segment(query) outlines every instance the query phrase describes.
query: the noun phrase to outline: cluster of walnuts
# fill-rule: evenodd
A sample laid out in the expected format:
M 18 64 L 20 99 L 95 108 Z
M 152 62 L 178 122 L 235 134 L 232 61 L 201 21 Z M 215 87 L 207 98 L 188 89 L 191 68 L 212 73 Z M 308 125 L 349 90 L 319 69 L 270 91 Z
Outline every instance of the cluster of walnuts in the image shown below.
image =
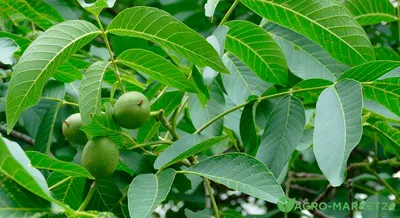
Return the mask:
M 82 165 L 96 178 L 103 178 L 112 174 L 115 170 L 117 166 L 119 157 L 119 150 L 117 145 L 109 137 L 95 137 L 89 140 L 84 132 L 80 129 L 83 124 L 80 113 L 76 113 L 68 117 L 64 122 L 62 128 L 63 133 L 66 139 L 75 144 L 85 145 L 82 155 Z M 129 92 L 122 95 L 116 102 L 113 109 L 113 118 L 121 127 L 129 129 L 135 129 L 141 126 L 149 120 L 150 116 L 150 103 L 146 96 L 139 92 Z

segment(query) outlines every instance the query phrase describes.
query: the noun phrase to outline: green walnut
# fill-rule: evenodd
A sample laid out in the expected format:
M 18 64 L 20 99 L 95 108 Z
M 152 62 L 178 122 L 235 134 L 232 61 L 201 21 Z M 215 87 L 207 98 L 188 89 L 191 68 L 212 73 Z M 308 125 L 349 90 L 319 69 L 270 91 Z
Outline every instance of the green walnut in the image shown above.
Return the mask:
M 150 103 L 146 96 L 139 92 L 129 92 L 122 95 L 115 103 L 113 112 L 113 116 L 116 122 L 122 127 L 129 129 L 135 129 L 141 126 L 149 120 L 150 114 Z
M 82 155 L 82 165 L 96 178 L 103 178 L 111 175 L 115 170 L 117 166 L 119 158 L 119 152 L 118 147 L 112 140 L 107 137 L 95 137 L 88 141 L 88 142 L 84 148 Z
M 80 129 L 83 124 L 80 113 L 75 113 L 68 117 L 64 122 L 62 126 L 62 130 L 63 134 L 67 140 L 73 143 L 82 145 L 86 144 L 88 140 L 86 134 L 81 130 Z

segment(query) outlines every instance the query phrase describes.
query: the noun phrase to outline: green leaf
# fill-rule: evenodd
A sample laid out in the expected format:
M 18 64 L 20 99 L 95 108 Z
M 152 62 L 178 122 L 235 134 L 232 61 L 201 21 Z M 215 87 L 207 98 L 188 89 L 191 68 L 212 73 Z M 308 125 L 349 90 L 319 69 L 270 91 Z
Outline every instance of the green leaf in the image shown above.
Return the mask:
M 326 0 L 291 1 L 285 0 L 241 0 L 242 3 L 255 12 L 268 20 L 290 29 L 303 35 L 321 46 L 334 58 L 348 65 L 353 66 L 369 61 L 374 60 L 374 52 L 368 37 L 365 32 L 346 8 L 336 1 Z
M 276 180 L 272 173 L 263 163 L 251 156 L 241 153 L 230 153 L 211 157 L 181 172 L 189 173 L 209 178 L 215 182 L 222 184 L 237 191 L 243 192 L 252 196 L 269 202 L 276 203 L 280 197 L 284 196 L 283 190 Z
M 112 8 L 114 5 L 116 1 L 117 0 L 97 0 L 93 3 L 86 3 L 86 1 L 84 0 L 79 0 L 79 4 L 89 12 L 93 14 L 95 16 L 99 16 L 99 15 L 104 8 Z
M 346 79 L 352 79 L 356 80 L 360 82 L 364 82 L 373 81 L 380 78 L 386 74 L 399 67 L 400 67 L 400 61 L 394 61 L 382 60 L 380 61 L 376 61 L 363 64 L 362 64 L 347 71 L 339 78 L 339 80 Z
M 133 170 L 133 171 L 136 175 L 148 173 L 153 173 L 154 169 L 153 168 L 153 163 L 151 163 L 145 155 L 137 153 L 131 150 L 121 150 L 120 153 L 120 158 L 119 158 L 129 169 Z
M 400 151 L 400 131 L 399 129 L 392 126 L 391 126 L 385 122 L 381 121 L 375 123 L 365 125 L 371 128 L 379 134 L 377 134 L 378 138 L 378 141 L 385 147 L 390 144 L 392 144 L 395 151 Z
M 298 92 L 294 94 L 297 97 L 299 97 L 303 99 L 303 103 L 306 104 L 311 104 L 317 102 L 319 96 L 323 90 L 323 89 L 328 87 L 333 84 L 331 81 L 320 79 L 309 79 L 301 82 L 295 85 L 293 88 L 294 91 L 301 90 L 301 92 Z
M 73 209 L 77 210 L 81 204 L 83 200 L 82 197 L 86 179 L 83 177 L 74 177 L 52 189 L 52 192 L 55 198 L 63 203 L 68 205 Z M 63 173 L 59 172 L 53 172 L 48 176 L 47 181 L 47 182 L 50 187 L 67 178 L 69 177 Z
M 35 10 L 43 16 L 52 21 L 54 21 L 58 23 L 64 21 L 63 17 L 58 13 L 58 11 L 49 4 L 47 2 L 49 1 L 38 0 L 36 1 L 29 1 L 29 5 Z
M 96 185 L 94 193 L 86 209 L 89 210 L 106 211 L 110 211 L 114 212 L 114 209 L 116 209 L 122 196 L 122 195 L 117 186 L 115 181 L 112 178 L 108 177 L 110 178 L 98 179 L 96 181 Z
M 258 104 L 253 101 L 249 103 L 244 107 L 242 114 L 240 118 L 240 134 L 245 152 L 250 155 L 255 156 L 260 144 L 260 139 L 258 135 L 257 134 L 257 127 L 255 122 L 256 110 Z
M 194 94 L 190 95 L 188 105 L 193 125 L 197 129 L 199 128 L 207 122 L 218 115 L 224 111 L 225 100 L 221 89 L 215 81 L 210 88 L 210 99 L 204 107 L 203 106 L 198 98 Z M 206 135 L 216 136 L 221 134 L 223 129 L 223 119 L 219 119 L 208 127 L 202 133 Z
M 101 98 L 102 82 L 107 69 L 111 62 L 101 61 L 103 62 L 97 62 L 93 64 L 87 69 L 83 75 L 79 89 L 79 95 L 78 99 L 79 104 L 79 108 L 81 115 L 84 124 L 88 124 L 92 119 L 92 115 L 101 115 Z
M 47 201 L 28 191 L 18 184 L 6 176 L 2 173 L 0 173 L 0 217 L 40 217 L 52 214 L 52 210 L 50 203 Z
M 50 27 L 54 24 L 51 20 L 63 21 L 59 15 L 53 8 L 42 1 L 33 1 L 33 3 L 22 0 L 0 0 L 0 8 L 3 10 L 7 10 L 13 13 L 19 13 L 24 15 L 27 19 L 43 29 L 46 29 Z
M 42 153 L 33 151 L 27 151 L 26 154 L 30 160 L 33 167 L 40 169 L 44 169 L 53 171 L 60 172 L 68 176 L 77 177 L 83 177 L 91 179 L 95 178 L 84 168 L 80 166 L 73 163 L 62 161 L 51 157 Z
M 114 122 L 112 115 L 112 110 L 111 105 L 106 106 L 106 110 L 105 114 L 98 115 L 94 114 L 90 123 L 83 126 L 81 130 L 85 132 L 88 136 L 92 137 L 101 136 L 105 136 L 110 137 L 110 139 L 114 141 L 119 147 L 126 147 L 128 148 L 133 146 L 136 144 L 135 140 L 128 135 L 128 134 L 123 131 L 119 125 Z
M 13 39 L 9 38 L 0 38 L 0 63 L 2 63 L 6 65 L 12 65 L 14 61 L 14 53 L 19 50 L 19 46 L 18 45 Z
M 394 78 L 389 78 L 372 82 L 373 83 L 363 84 L 363 94 L 365 98 L 375 101 L 379 103 L 384 106 L 397 115 L 400 116 L 400 109 L 399 105 L 400 99 L 400 77 L 392 77 Z
M 66 94 L 65 87 L 64 83 L 57 81 L 53 80 L 49 80 L 46 84 L 43 90 L 42 95 L 44 97 L 56 98 L 57 99 L 64 100 L 65 94 Z M 54 105 L 53 103 L 52 105 Z
M 390 47 L 382 46 L 378 47 L 374 47 L 375 54 L 376 58 L 376 60 L 394 60 L 399 61 L 400 59 L 399 53 L 398 55 L 397 52 Z M 1 37 L 1 33 L 0 35 Z
M 46 82 L 52 75 L 57 68 L 74 53 L 97 36 L 100 32 L 96 26 L 86 21 L 66 21 L 51 28 L 37 38 L 26 50 L 15 67 L 9 86 L 7 97 L 6 111 L 7 119 L 7 130 L 9 134 L 17 121 L 19 116 L 23 110 L 38 103 L 41 92 Z
M 361 139 L 362 135 L 362 89 L 360 84 L 353 80 L 346 79 L 339 82 L 323 91 L 318 100 L 316 107 L 315 128 L 314 132 L 313 147 L 315 156 L 319 167 L 332 186 L 339 186 L 344 182 L 347 165 L 347 161 L 351 152 L 357 145 Z
M 265 21 L 260 25 L 264 26 L 264 29 L 271 34 L 274 40 L 279 44 L 285 55 L 290 71 L 297 76 L 305 80 L 313 78 L 318 78 L 332 81 L 336 80 L 335 75 L 346 70 L 348 67 L 333 58 L 320 46 L 304 36 L 291 30 L 268 21 Z
M 231 73 L 230 75 L 222 74 L 222 80 L 226 91 L 232 101 L 237 105 L 241 104 L 247 101 L 250 95 L 254 95 L 259 96 L 268 89 L 272 85 L 262 80 L 242 62 L 236 57 L 232 55 L 224 55 L 223 60 L 226 66 Z
M 168 61 L 164 58 L 152 52 L 146 50 L 140 49 L 131 49 L 125 51 L 118 57 L 117 62 L 132 68 L 138 71 L 148 74 L 149 76 L 163 84 L 188 91 L 195 91 L 190 81 L 183 72 L 182 72 L 174 65 Z
M 186 135 L 167 147 L 163 152 L 159 155 L 154 164 L 154 168 L 161 170 L 171 165 L 200 152 L 206 150 L 215 145 L 221 142 L 227 138 L 226 136 L 218 137 L 214 137 L 210 138 L 210 137 L 204 135 L 200 135 L 196 134 L 197 135 Z
M 185 214 L 187 218 L 208 218 L 213 216 L 214 214 L 214 212 L 212 208 L 207 208 L 200 211 L 194 212 L 186 208 L 185 209 Z
M 53 77 L 57 80 L 66 83 L 70 83 L 76 80 L 80 80 L 82 77 L 82 72 L 81 74 L 80 69 L 77 68 L 72 61 L 72 59 L 70 59 L 69 62 L 67 62 L 60 66 L 54 74 Z
M 51 106 L 44 115 L 42 120 L 39 126 L 39 129 L 37 133 L 35 138 L 35 142 L 34 146 L 36 150 L 40 152 L 49 154 L 50 153 L 50 149 L 53 138 L 54 124 L 55 126 L 56 119 L 59 111 L 63 105 L 62 103 L 57 102 L 57 103 Z
M 39 196 L 47 200 L 52 201 L 53 199 L 48 189 L 45 179 L 39 170 L 35 169 L 31 164 L 29 159 L 19 145 L 16 143 L 4 138 L 1 138 L 0 143 L 0 171 L 24 188 L 38 196 Z
M 111 22 L 107 29 L 108 32 L 118 35 L 136 37 L 153 41 L 174 51 L 193 62 L 200 67 L 204 67 L 208 66 L 220 72 L 228 72 L 222 62 L 221 58 L 212 46 L 202 37 L 197 33 L 169 14 L 159 9 L 141 6 L 127 9 L 118 14 Z M 137 22 L 125 22 L 129 20 L 134 20 Z
M 303 134 L 306 121 L 305 111 L 301 101 L 295 97 L 288 95 L 283 97 L 278 101 L 267 122 L 256 156 L 257 159 L 263 162 L 266 166 L 275 176 L 277 178 L 283 170 L 285 165 L 288 161 L 298 144 L 299 144 Z
M 232 209 L 228 209 L 228 210 L 223 211 L 222 216 L 225 218 L 243 218 L 242 214 L 240 212 L 236 212 L 238 211 Z
M 264 81 L 281 85 L 286 85 L 288 78 L 286 59 L 285 58 L 282 51 L 277 43 L 273 40 L 271 36 L 260 27 L 247 21 L 241 21 L 237 20 L 235 21 L 231 21 L 225 24 L 230 28 L 226 39 L 226 49 L 232 53 L 244 63 L 258 76 Z
M 345 0 L 343 4 L 354 16 L 360 25 L 364 26 L 367 25 L 372 25 L 379 24 L 382 22 L 387 22 L 387 23 L 396 21 L 397 17 L 396 12 L 394 7 L 390 1 L 374 0 Z
M 147 218 L 151 216 L 153 211 L 161 202 L 165 200 L 169 192 L 176 173 L 173 169 L 169 168 L 160 172 L 157 174 L 142 174 L 135 177 L 129 187 L 128 194 L 128 201 L 129 213 L 131 218 Z

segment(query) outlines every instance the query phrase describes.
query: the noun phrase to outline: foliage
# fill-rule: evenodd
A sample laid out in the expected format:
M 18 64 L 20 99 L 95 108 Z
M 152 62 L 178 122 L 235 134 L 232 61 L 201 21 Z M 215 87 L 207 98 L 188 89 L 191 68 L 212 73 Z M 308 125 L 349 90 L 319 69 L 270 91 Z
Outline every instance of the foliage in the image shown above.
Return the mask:
M 0 0 L 0 129 L 3 135 L 0 139 L 0 217 L 152 217 L 156 212 L 162 217 L 244 217 L 259 214 L 263 217 L 308 217 L 310 213 L 318 217 L 362 217 L 400 216 L 400 210 L 385 211 L 381 208 L 361 211 L 352 207 L 346 210 L 312 208 L 288 211 L 296 203 L 307 201 L 326 204 L 364 202 L 400 205 L 400 197 L 398 177 L 400 164 L 400 97 L 399 18 L 395 6 L 388 0 L 309 0 L 299 1 L 277 0 L 150 0 L 100 0 L 92 1 L 32 0 Z M 90 138 L 106 137 L 119 147 L 118 165 L 111 176 L 96 179 L 82 164 L 81 157 L 84 146 L 69 142 L 61 131 L 66 118 L 75 113 L 80 113 L 83 125 L 80 129 Z M 142 93 L 151 103 L 151 112 L 140 111 L 151 119 L 136 129 L 124 129 L 115 118 L 114 106 L 120 95 L 133 91 Z M 106 152 L 101 152 L 95 159 L 105 167 Z M 127 121 L 136 119 L 134 114 Z

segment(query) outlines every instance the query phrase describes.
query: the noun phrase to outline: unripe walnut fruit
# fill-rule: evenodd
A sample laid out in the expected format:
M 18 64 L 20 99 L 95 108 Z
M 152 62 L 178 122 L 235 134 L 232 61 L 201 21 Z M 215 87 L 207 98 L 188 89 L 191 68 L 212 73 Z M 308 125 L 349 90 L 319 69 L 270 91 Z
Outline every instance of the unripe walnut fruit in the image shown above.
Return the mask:
M 122 127 L 129 129 L 135 129 L 141 126 L 149 120 L 150 114 L 150 103 L 146 96 L 139 92 L 129 92 L 122 95 L 115 103 L 113 112 L 113 116 L 116 122 Z
M 103 178 L 111 175 L 115 170 L 117 166 L 119 158 L 119 152 L 118 147 L 110 138 L 106 137 L 95 137 L 88 141 L 88 142 L 84 148 L 82 155 L 82 165 L 96 178 Z
M 81 130 L 80 129 L 83 124 L 80 113 L 75 113 L 68 117 L 64 122 L 62 126 L 62 130 L 63 134 L 67 140 L 73 143 L 83 145 L 88 141 L 86 134 Z

